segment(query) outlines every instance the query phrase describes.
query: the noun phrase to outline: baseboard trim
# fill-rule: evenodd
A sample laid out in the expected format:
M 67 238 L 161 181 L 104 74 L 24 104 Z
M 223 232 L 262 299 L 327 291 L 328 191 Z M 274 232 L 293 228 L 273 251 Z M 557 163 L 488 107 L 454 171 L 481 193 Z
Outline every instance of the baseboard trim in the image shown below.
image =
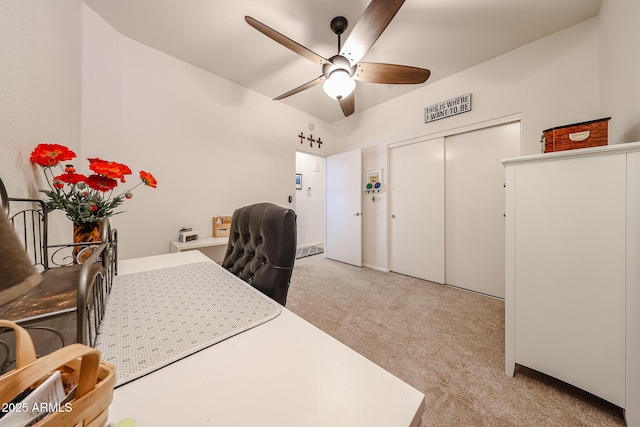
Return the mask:
M 383 272 L 389 273 L 390 271 L 389 269 L 385 268 L 370 264 L 363 263 L 363 267 Z
M 315 246 L 319 246 L 323 247 L 324 246 L 324 242 L 321 241 L 321 242 L 306 244 L 298 246 L 297 245 L 297 249 L 305 248 Z

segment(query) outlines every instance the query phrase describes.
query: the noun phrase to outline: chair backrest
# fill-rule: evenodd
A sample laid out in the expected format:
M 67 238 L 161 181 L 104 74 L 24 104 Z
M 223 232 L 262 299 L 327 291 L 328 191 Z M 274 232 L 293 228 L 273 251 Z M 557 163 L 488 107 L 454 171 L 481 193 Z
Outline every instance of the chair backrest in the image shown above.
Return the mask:
M 230 230 L 229 241 L 222 266 L 280 304 L 285 305 L 291 276 L 295 259 L 297 237 L 295 212 L 290 209 L 284 208 L 271 203 L 260 203 L 236 209 L 233 214 Z
M 6 189 L 6 188 L 3 183 L 2 179 L 0 179 L 0 208 L 4 210 L 6 215 L 9 216 L 9 206 L 8 195 Z

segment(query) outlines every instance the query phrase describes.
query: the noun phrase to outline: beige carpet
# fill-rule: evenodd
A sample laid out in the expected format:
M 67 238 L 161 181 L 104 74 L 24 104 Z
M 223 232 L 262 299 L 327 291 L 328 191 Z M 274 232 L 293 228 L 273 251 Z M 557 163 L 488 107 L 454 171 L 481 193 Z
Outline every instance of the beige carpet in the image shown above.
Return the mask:
M 504 375 L 504 301 L 400 275 L 359 268 L 329 260 L 322 255 L 296 260 L 287 303 L 287 308 L 424 393 L 426 398 L 426 409 L 423 419 L 424 426 L 624 426 L 620 409 L 571 386 L 525 368 L 519 368 L 514 379 Z

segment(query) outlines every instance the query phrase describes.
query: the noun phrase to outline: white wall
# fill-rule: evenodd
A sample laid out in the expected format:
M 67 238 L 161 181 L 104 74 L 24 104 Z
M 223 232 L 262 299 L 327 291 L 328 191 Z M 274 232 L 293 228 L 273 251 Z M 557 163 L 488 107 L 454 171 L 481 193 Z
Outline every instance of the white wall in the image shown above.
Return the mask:
M 121 137 L 121 36 L 107 23 L 91 9 L 83 3 L 82 12 L 82 29 L 83 33 L 82 54 L 82 158 L 85 162 L 75 166 L 85 169 L 88 165 L 85 159 L 89 157 L 98 157 L 115 161 L 120 158 L 120 154 L 117 150 L 118 146 L 114 141 L 120 141 Z
M 515 114 L 522 114 L 522 154 L 540 153 L 539 141 L 543 129 L 558 125 L 599 118 L 598 97 L 598 19 L 594 18 L 467 70 L 365 111 L 358 113 L 337 123 L 337 130 L 344 139 L 341 149 L 364 148 L 364 169 L 385 168 L 387 163 L 387 144 L 448 131 L 461 127 Z M 371 204 L 364 197 L 363 246 L 363 263 L 382 269 L 388 269 L 386 238 L 387 234 L 387 203 Z M 468 92 L 472 92 L 472 112 L 424 124 L 424 108 L 428 106 Z M 371 248 L 370 241 L 377 241 L 375 250 Z
M 640 0 L 604 0 L 599 13 L 599 41 L 600 77 L 599 81 L 600 97 L 600 116 L 613 118 L 609 123 L 609 137 L 610 143 L 619 143 L 640 141 L 640 27 L 637 22 L 640 15 Z
M 387 145 L 376 145 L 362 150 L 363 162 L 363 183 L 367 183 L 366 176 L 367 171 L 381 170 L 382 192 L 375 194 L 363 194 L 362 209 L 363 245 L 362 249 L 364 266 L 375 269 L 388 270 L 387 251 L 388 244 L 387 227 L 388 188 L 387 159 Z
M 518 113 L 523 113 L 523 154 L 540 153 L 539 140 L 543 130 L 553 126 L 598 118 L 598 19 L 594 18 L 542 39 L 452 76 L 425 86 L 408 94 L 344 119 L 336 124 L 347 145 L 342 150 L 390 143 L 433 134 Z M 424 108 L 437 103 L 468 92 L 472 93 L 472 112 L 429 123 L 424 124 Z
M 314 134 L 322 135 L 324 149 L 336 142 L 329 125 L 310 116 L 120 35 L 86 6 L 84 12 L 85 22 L 83 39 L 87 53 L 84 64 L 83 90 L 87 97 L 83 118 L 83 152 L 85 156 L 100 157 L 127 164 L 135 172 L 128 182 L 135 183 L 140 168 L 150 172 L 158 179 L 158 189 L 138 188 L 123 207 L 126 212 L 113 218 L 111 223 L 118 229 L 120 241 L 119 249 L 121 259 L 169 252 L 169 240 L 175 240 L 179 227 L 189 226 L 206 236 L 212 235 L 212 216 L 232 215 L 235 208 L 249 204 L 266 201 L 289 207 L 288 197 L 294 195 L 295 153 L 300 147 L 298 135 L 312 121 L 316 127 Z
M 14 0 L 0 0 L 0 175 L 11 197 L 40 197 L 37 189 L 45 187 L 46 183 L 42 178 L 39 170 L 31 167 L 28 156 L 38 143 L 56 143 L 68 146 L 79 154 L 80 144 L 80 120 L 81 4 L 79 0 L 56 1 L 42 0 L 18 1 Z M 60 230 L 54 229 L 51 237 L 54 241 L 64 235 L 69 241 L 72 235 L 71 227 L 66 220 Z
M 325 186 L 324 182 L 325 170 L 325 158 L 306 153 L 296 152 L 296 173 L 302 174 L 302 190 L 295 190 L 295 209 L 297 216 L 297 247 L 316 244 L 320 244 L 324 242 L 325 197 Z
M 0 0 L 0 97 L 0 173 L 11 194 L 35 196 L 36 187 L 28 160 L 29 151 L 39 142 L 57 142 L 76 150 L 81 159 L 94 156 L 127 163 L 135 170 L 150 170 L 160 181 L 159 189 L 138 188 L 134 198 L 125 204 L 126 213 L 113 219 L 121 233 L 122 258 L 166 252 L 177 228 L 189 224 L 207 235 L 211 230 L 211 215 L 228 214 L 238 205 L 267 199 L 287 206 L 287 196 L 294 193 L 291 176 L 295 171 L 295 150 L 308 151 L 295 136 L 313 121 L 323 139 L 323 156 L 363 147 L 364 170 L 386 168 L 386 147 L 389 143 L 428 135 L 516 113 L 523 113 L 523 154 L 539 152 L 539 133 L 547 127 L 611 115 L 610 142 L 640 140 L 637 72 L 640 54 L 634 42 L 640 31 L 631 18 L 638 15 L 638 2 L 631 0 L 604 0 L 600 16 L 416 91 L 330 125 L 123 37 L 78 0 L 56 2 Z M 386 269 L 386 201 L 369 205 L 365 198 L 364 242 L 377 241 L 377 251 L 364 244 L 364 263 Z M 473 93 L 473 112 L 425 125 L 424 107 L 466 92 Z M 65 237 L 67 223 L 58 223 L 55 228 Z

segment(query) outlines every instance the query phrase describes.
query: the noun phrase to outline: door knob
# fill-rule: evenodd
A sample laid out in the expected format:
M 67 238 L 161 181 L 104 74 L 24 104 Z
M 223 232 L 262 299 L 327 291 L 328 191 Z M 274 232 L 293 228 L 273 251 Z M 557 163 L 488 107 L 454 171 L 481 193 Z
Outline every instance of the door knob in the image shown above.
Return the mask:
M 394 213 L 392 216 L 392 219 L 395 219 L 396 217 Z
M 362 214 L 359 212 L 355 212 L 354 215 L 359 216 Z

